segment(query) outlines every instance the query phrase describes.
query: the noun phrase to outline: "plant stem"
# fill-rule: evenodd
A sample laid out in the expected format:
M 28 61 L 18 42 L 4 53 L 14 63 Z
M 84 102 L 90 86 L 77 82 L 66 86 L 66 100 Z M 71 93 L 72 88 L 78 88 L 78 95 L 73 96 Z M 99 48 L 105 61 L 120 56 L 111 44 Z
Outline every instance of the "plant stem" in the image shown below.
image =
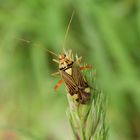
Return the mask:
M 105 107 L 104 107 L 106 102 L 105 100 L 105 96 L 101 91 L 96 88 L 91 90 L 91 101 L 87 104 L 80 104 L 73 100 L 71 96 L 68 94 L 67 98 L 68 96 L 69 107 L 67 113 L 67 115 L 69 119 L 74 136 L 76 140 L 104 140 L 107 135 L 107 133 L 105 123 Z M 92 78 L 94 76 L 90 73 L 89 75 L 87 72 L 86 77 L 91 86 L 92 84 L 94 88 L 95 87 L 96 87 L 95 82 L 95 78 L 96 77 Z M 106 135 L 102 136 L 102 134 L 106 134 Z

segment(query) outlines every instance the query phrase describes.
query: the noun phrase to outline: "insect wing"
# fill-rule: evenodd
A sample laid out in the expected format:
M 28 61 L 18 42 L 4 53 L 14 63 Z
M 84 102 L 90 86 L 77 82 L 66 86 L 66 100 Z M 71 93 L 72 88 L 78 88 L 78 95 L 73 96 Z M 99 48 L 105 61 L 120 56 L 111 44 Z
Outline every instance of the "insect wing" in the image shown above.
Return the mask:
M 86 81 L 85 80 L 80 70 L 79 64 L 80 63 L 76 62 L 74 63 L 72 68 L 73 72 L 72 76 L 74 81 L 75 81 L 78 86 L 78 92 L 77 92 L 79 99 L 78 97 L 77 101 L 82 104 L 86 104 L 90 99 L 90 88 Z
M 61 70 L 60 73 L 62 78 L 64 82 L 66 87 L 67 87 L 67 89 L 71 96 L 74 96 L 72 95 L 76 94 L 76 89 L 75 91 L 76 87 L 76 84 L 73 79 L 71 74 L 70 76 L 65 70 Z
M 86 85 L 86 83 L 82 74 L 81 73 L 80 68 L 78 62 L 74 62 L 72 68 L 72 75 L 73 79 L 76 83 L 76 85 L 78 85 L 80 87 L 85 87 Z

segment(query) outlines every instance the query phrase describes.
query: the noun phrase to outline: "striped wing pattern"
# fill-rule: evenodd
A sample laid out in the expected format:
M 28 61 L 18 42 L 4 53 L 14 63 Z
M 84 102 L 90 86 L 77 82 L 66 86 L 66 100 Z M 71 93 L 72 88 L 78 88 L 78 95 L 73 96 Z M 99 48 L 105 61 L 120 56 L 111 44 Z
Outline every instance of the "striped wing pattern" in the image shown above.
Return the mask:
M 79 66 L 77 62 L 75 62 L 74 64 L 73 62 L 72 71 L 73 71 L 72 74 L 73 79 L 76 83 L 77 85 L 81 87 L 85 87 L 86 85 L 86 83 L 82 74 L 81 73 L 80 67 Z
M 71 96 L 72 96 L 77 93 L 76 92 L 75 90 L 77 86 L 73 79 L 71 75 L 67 74 L 64 70 L 60 70 L 62 71 L 60 72 L 63 80 L 67 89 Z
M 84 104 L 88 102 L 90 98 L 90 94 L 88 91 L 88 94 L 85 90 L 86 88 L 90 88 L 89 87 L 86 81 L 85 81 L 83 76 L 80 70 L 79 64 L 76 62 L 74 62 L 71 67 L 70 67 L 66 69 L 71 69 L 72 71 L 72 75 L 69 75 L 65 70 L 61 70 L 60 73 L 63 80 L 67 89 L 71 96 L 77 95 L 78 99 L 77 97 L 76 101 L 82 104 Z

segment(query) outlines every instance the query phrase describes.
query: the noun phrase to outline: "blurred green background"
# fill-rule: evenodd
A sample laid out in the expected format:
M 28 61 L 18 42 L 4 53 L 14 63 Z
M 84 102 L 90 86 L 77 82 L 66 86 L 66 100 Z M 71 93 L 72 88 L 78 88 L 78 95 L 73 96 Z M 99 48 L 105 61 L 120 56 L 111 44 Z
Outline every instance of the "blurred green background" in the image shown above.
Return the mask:
M 97 82 L 100 88 L 108 98 L 107 117 L 107 124 L 109 127 L 108 140 L 136 140 L 140 139 L 140 64 L 140 0 L 65 0 L 61 1 L 55 0 L 26 0 L 22 1 L 16 0 L 0 0 L 0 140 L 71 140 L 72 133 L 66 117 L 66 110 L 68 106 L 64 85 L 60 86 L 56 93 L 52 89 L 59 79 L 51 76 L 51 73 L 55 72 L 58 68 L 56 63 L 52 62 L 53 56 L 49 54 L 41 48 L 46 48 L 58 54 L 62 52 L 62 46 L 64 39 L 66 29 L 73 10 L 74 8 L 76 12 L 71 25 L 65 48 L 68 49 L 72 49 L 74 54 L 76 53 L 83 57 L 83 62 L 92 65 L 97 72 Z M 31 43 L 27 43 L 19 39 L 22 38 L 31 41 Z

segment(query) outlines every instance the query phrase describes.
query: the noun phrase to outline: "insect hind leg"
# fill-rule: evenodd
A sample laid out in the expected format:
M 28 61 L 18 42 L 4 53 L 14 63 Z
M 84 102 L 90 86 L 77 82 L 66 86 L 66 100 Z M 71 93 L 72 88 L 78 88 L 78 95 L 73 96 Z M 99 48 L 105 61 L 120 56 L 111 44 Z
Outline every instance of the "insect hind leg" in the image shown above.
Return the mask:
M 63 82 L 63 80 L 61 78 L 54 87 L 54 91 L 56 91 L 56 90 Z

